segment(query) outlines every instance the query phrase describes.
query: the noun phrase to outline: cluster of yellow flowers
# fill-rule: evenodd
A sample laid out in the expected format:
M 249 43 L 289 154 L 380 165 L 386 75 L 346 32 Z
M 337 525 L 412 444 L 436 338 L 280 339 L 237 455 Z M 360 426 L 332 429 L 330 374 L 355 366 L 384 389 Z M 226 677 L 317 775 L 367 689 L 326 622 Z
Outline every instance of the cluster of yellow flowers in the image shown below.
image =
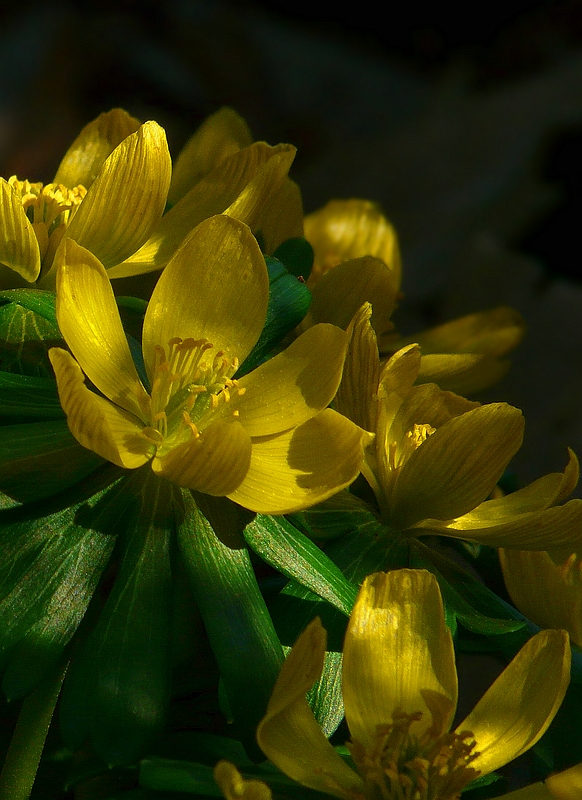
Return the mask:
M 306 627 L 286 658 L 257 731 L 258 745 L 274 765 L 304 787 L 347 800 L 457 800 L 467 785 L 524 753 L 544 735 L 563 700 L 570 678 L 570 637 L 582 647 L 582 586 L 577 550 L 582 542 L 582 500 L 567 500 L 578 482 L 578 463 L 573 452 L 563 473 L 549 474 L 506 496 L 495 488 L 523 439 L 523 414 L 506 403 L 481 404 L 461 396 L 489 386 L 509 368 L 505 355 L 519 342 L 524 330 L 520 316 L 506 307 L 478 313 L 405 339 L 394 330 L 390 317 L 400 300 L 401 266 L 396 232 L 375 204 L 362 200 L 335 201 L 304 218 L 299 187 L 287 176 L 296 151 L 291 145 L 254 142 L 244 120 L 227 108 L 205 121 L 172 165 L 164 130 L 155 122 L 140 123 L 121 110 L 110 111 L 86 126 L 67 152 L 51 185 L 0 179 L 0 285 L 4 302 L 24 291 L 56 293 L 55 310 L 61 341 L 51 342 L 48 353 L 68 428 L 78 444 L 125 472 L 137 471 L 184 491 L 229 500 L 258 515 L 294 514 L 324 503 L 363 478 L 349 497 L 365 506 L 384 535 L 411 541 L 440 536 L 498 548 L 509 593 L 519 610 L 544 629 L 525 644 L 465 720 L 453 727 L 458 692 L 454 650 L 436 574 L 420 569 L 396 569 L 366 575 L 350 617 L 343 649 L 342 695 L 350 738 L 346 752 L 331 746 L 305 698 L 323 671 L 327 634 L 317 617 Z M 308 312 L 247 370 L 270 316 L 272 289 L 266 257 L 282 258 L 286 244 L 305 237 L 313 251 L 313 267 L 298 274 L 312 295 Z M 521 800 L 582 797 L 582 775 L 576 767 L 506 797 Z M 261 779 L 244 779 L 233 765 L 221 760 L 215 776 L 226 798 L 270 798 L 270 790 Z M 136 338 L 125 329 L 118 296 L 127 292 L 148 302 Z M 0 462 L 13 456 L 0 445 Z

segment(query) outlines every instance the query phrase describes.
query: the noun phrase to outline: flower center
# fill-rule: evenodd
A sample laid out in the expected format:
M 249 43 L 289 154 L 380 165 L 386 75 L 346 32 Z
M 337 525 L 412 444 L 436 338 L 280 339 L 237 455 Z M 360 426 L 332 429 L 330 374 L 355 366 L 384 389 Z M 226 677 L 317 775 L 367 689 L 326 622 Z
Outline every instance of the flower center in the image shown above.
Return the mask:
M 469 765 L 479 754 L 473 751 L 476 744 L 472 732 L 447 733 L 435 738 L 430 729 L 419 738 L 409 732 L 411 725 L 422 717 L 422 711 L 411 714 L 397 712 L 392 715 L 392 724 L 378 725 L 376 731 L 376 741 L 367 749 L 355 740 L 347 745 L 365 785 L 365 795 L 354 794 L 354 800 L 458 800 L 462 790 L 480 773 Z
M 7 181 L 20 196 L 25 213 L 32 225 L 38 241 L 41 258 L 44 268 L 50 267 L 57 248 L 63 236 L 72 214 L 84 198 L 87 191 L 84 186 L 79 185 L 72 189 L 67 188 L 61 184 L 52 184 L 32 183 L 27 180 L 21 181 L 15 176 L 11 176 Z
M 151 394 L 142 400 L 142 411 L 149 424 L 142 430 L 142 435 L 155 444 L 159 455 L 193 437 L 198 438 L 200 430 L 207 426 L 212 416 L 221 405 L 229 402 L 234 394 L 243 394 L 246 389 L 238 387 L 238 382 L 231 379 L 239 365 L 237 357 L 230 359 L 223 350 L 214 351 L 214 345 L 207 340 L 183 339 L 177 337 L 170 340 L 166 348 L 155 345 Z
M 414 427 L 406 433 L 406 435 L 401 442 L 392 442 L 388 444 L 388 461 L 390 469 L 394 471 L 398 470 L 416 449 L 431 435 L 437 430 L 428 424 L 414 424 Z

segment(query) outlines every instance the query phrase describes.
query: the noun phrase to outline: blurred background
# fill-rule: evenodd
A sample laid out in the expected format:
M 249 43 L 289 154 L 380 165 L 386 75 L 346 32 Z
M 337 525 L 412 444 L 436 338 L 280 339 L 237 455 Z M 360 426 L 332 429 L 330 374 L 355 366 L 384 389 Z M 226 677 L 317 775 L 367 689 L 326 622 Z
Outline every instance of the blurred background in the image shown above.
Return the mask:
M 50 181 L 65 150 L 84 123 L 117 105 L 143 120 L 154 118 L 166 128 L 174 155 L 207 114 L 229 104 L 246 118 L 257 139 L 293 142 L 299 150 L 292 174 L 302 187 L 306 211 L 312 211 L 332 198 L 365 197 L 379 202 L 399 232 L 403 254 L 405 298 L 395 320 L 404 334 L 477 310 L 507 303 L 526 317 L 529 334 L 514 355 L 511 373 L 480 400 L 507 400 L 525 410 L 526 443 L 513 463 L 519 484 L 565 465 L 567 444 L 582 454 L 582 273 L 579 242 L 582 205 L 582 4 L 578 2 L 476 2 L 453 12 L 452 4 L 393 4 L 381 20 L 371 1 L 362 0 L 332 14 L 319 2 L 228 2 L 224 0 L 161 0 L 82 2 L 0 2 L 0 175 Z

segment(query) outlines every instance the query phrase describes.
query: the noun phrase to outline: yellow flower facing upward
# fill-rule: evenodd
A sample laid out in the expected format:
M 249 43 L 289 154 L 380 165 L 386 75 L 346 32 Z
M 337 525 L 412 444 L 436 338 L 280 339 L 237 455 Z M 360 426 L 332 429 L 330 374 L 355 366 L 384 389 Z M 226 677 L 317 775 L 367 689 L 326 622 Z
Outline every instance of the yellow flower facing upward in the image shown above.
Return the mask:
M 561 627 L 568 631 L 573 642 L 582 647 L 582 565 L 579 553 L 566 550 L 532 552 L 528 551 L 500 549 L 500 559 L 506 586 L 510 596 L 516 607 L 531 620 L 542 628 Z
M 71 237 L 95 254 L 108 269 L 115 266 L 136 251 L 147 241 L 163 214 L 171 178 L 171 161 L 163 129 L 155 121 L 141 124 L 124 111 L 117 109 L 100 116 L 86 126 L 67 152 L 52 183 L 45 185 L 11 177 L 8 181 L 0 178 L 0 283 L 9 288 L 35 283 L 42 288 L 54 287 L 54 258 L 65 237 Z
M 89 251 L 68 239 L 57 274 L 57 320 L 72 354 L 57 347 L 48 352 L 55 372 L 59 395 L 71 431 L 81 444 L 119 466 L 133 470 L 150 461 L 155 473 L 184 487 L 217 496 L 226 496 L 255 512 L 282 513 L 314 504 L 352 481 L 360 469 L 363 445 L 371 436 L 333 410 L 326 409 L 339 384 L 347 343 L 346 333 L 331 325 L 318 325 L 296 340 L 289 348 L 237 381 L 233 376 L 258 339 L 264 324 L 270 292 L 265 260 L 247 226 L 227 216 L 216 216 L 200 224 L 173 257 L 156 285 L 145 314 L 142 347 L 146 378 L 142 381 L 134 364 L 105 269 Z M 85 386 L 86 375 L 100 394 Z
M 300 636 L 283 665 L 256 737 L 262 750 L 280 770 L 303 785 L 346 800 L 400 800 L 411 797 L 420 800 L 457 800 L 462 790 L 476 777 L 490 773 L 523 753 L 540 739 L 560 706 L 569 682 L 570 650 L 566 631 L 541 631 L 524 646 L 461 724 L 450 731 L 457 704 L 458 687 L 452 638 L 445 624 L 441 595 L 435 577 L 424 570 L 400 570 L 369 575 L 363 583 L 349 621 L 344 644 L 342 686 L 346 720 L 352 740 L 347 745 L 357 772 L 342 759 L 325 737 L 307 703 L 306 693 L 322 673 L 327 635 L 316 618 Z
M 421 362 L 420 349 L 415 345 L 407 345 L 381 366 L 368 304 L 360 309 L 349 329 L 351 339 L 335 407 L 362 428 L 377 434 L 367 449 L 362 472 L 375 494 L 382 521 L 392 528 L 416 536 L 435 534 L 476 541 L 494 546 L 542 550 L 580 542 L 582 535 L 582 501 L 576 499 L 558 506 L 573 490 L 578 480 L 578 464 L 573 452 L 564 473 L 551 473 L 520 490 L 502 498 L 487 500 L 522 441 L 524 423 L 521 411 L 505 403 L 477 404 L 431 384 L 415 385 Z

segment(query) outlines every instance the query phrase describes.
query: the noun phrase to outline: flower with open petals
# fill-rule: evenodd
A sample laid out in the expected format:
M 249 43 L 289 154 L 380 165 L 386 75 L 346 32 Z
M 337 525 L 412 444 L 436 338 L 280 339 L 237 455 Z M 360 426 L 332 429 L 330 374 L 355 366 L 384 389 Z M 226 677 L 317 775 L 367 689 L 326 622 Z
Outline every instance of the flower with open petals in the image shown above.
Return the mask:
M 420 350 L 415 344 L 402 348 L 381 366 L 374 332 L 370 326 L 370 306 L 363 306 L 355 317 L 349 331 L 351 339 L 335 407 L 358 425 L 377 435 L 367 449 L 362 472 L 374 492 L 383 522 L 395 529 L 416 536 L 435 534 L 481 542 L 492 546 L 544 550 L 579 542 L 582 536 L 582 501 L 577 499 L 558 506 L 573 490 L 578 480 L 578 464 L 573 452 L 564 473 L 551 473 L 507 497 L 487 500 L 522 441 L 524 423 L 521 411 L 505 403 L 477 404 L 430 383 L 415 386 L 421 363 Z
M 164 130 L 154 121 L 141 124 L 123 110 L 116 109 L 100 116 L 86 126 L 64 156 L 53 182 L 45 185 L 11 177 L 8 181 L 0 178 L 0 218 L 2 233 L 0 237 L 0 277 L 4 285 L 11 287 L 35 283 L 43 289 L 54 285 L 54 261 L 57 250 L 66 237 L 70 237 L 96 255 L 107 269 L 123 261 L 136 251 L 148 240 L 163 214 L 171 178 L 171 161 Z
M 475 778 L 493 771 L 530 749 L 544 733 L 562 702 L 569 680 L 570 650 L 566 631 L 543 631 L 532 638 L 514 658 L 462 723 L 450 731 L 457 704 L 458 687 L 452 638 L 445 625 L 442 601 L 436 578 L 425 570 L 400 570 L 369 575 L 363 583 L 349 621 L 344 644 L 342 686 L 345 714 L 351 737 L 348 747 L 358 772 L 349 767 L 325 737 L 307 703 L 306 694 L 322 672 L 327 636 L 318 619 L 314 620 L 297 640 L 282 668 L 256 737 L 262 750 L 279 769 L 301 784 L 346 800 L 373 800 L 379 798 L 421 797 L 430 800 L 457 800 L 462 790 Z
M 283 352 L 239 380 L 233 376 L 260 336 L 266 316 L 269 288 L 266 266 L 254 237 L 244 224 L 221 214 L 200 224 L 173 257 L 157 284 L 147 308 L 143 329 L 143 378 L 137 371 L 119 316 L 108 276 L 100 262 L 87 250 L 68 240 L 57 275 L 57 317 L 62 334 L 72 353 L 56 347 L 49 351 L 69 429 L 81 444 L 119 466 L 132 470 L 150 462 L 155 473 L 184 487 L 217 496 L 227 496 L 255 512 L 282 513 L 318 502 L 351 482 L 360 468 L 363 444 L 370 436 L 334 410 L 326 409 L 339 383 L 347 344 L 347 335 L 331 324 L 313 327 Z M 85 386 L 85 374 L 100 393 Z

